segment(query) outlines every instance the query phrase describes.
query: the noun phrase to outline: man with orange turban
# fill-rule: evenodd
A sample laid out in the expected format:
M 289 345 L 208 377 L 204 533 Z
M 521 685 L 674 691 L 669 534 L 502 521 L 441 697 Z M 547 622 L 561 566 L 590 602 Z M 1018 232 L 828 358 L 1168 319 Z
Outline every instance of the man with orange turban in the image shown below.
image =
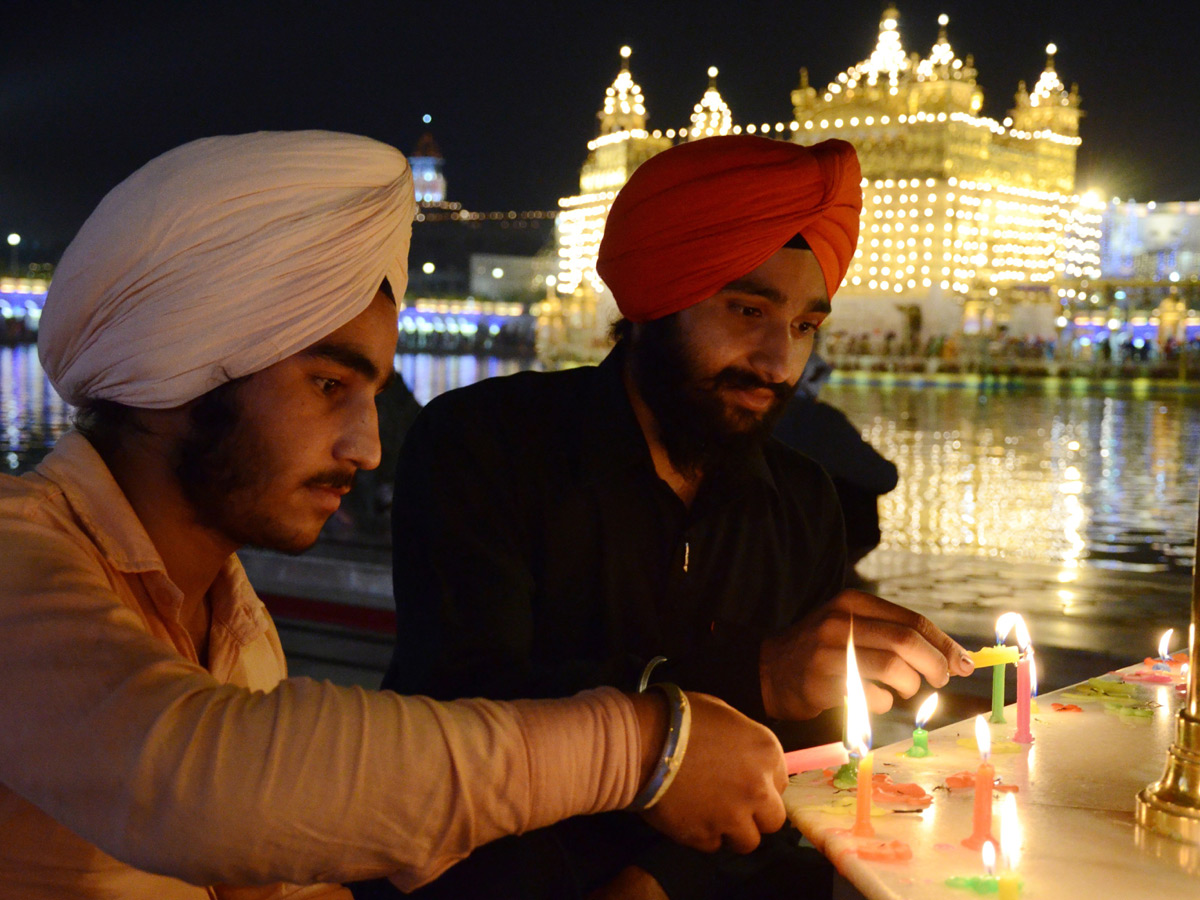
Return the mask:
M 819 466 L 769 437 L 772 425 L 794 388 L 856 248 L 861 202 L 860 169 L 852 146 L 833 140 L 811 147 L 750 136 L 728 136 L 678 145 L 641 164 L 618 195 L 607 220 L 598 267 L 624 318 L 613 327 L 617 345 L 600 366 L 495 379 L 443 395 L 428 405 L 409 433 L 396 477 L 394 573 L 398 612 L 398 645 L 386 686 L 436 696 L 559 696 L 592 684 L 624 686 L 665 678 L 716 694 L 791 740 L 814 740 L 819 727 L 798 736 L 782 728 L 842 705 L 850 618 L 872 708 L 886 710 L 893 691 L 911 697 L 924 678 L 937 687 L 972 667 L 961 647 L 921 616 L 865 593 L 842 590 L 845 546 L 836 493 Z M 767 841 L 750 857 L 702 854 L 657 838 L 626 814 L 573 821 L 493 845 L 425 890 L 430 897 L 491 896 L 497 883 L 512 897 L 731 897 L 818 896 L 821 870 L 787 837 Z

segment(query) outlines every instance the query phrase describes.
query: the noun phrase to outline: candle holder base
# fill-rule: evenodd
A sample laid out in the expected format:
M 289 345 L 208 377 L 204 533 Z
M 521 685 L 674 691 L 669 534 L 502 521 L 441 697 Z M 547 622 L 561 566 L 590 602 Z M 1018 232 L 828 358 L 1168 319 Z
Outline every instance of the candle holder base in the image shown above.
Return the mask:
M 1200 720 L 1189 717 L 1181 710 L 1178 714 L 1176 726 L 1176 740 L 1169 748 L 1164 774 L 1160 780 L 1144 788 L 1137 796 L 1136 817 L 1138 824 L 1148 830 L 1186 845 L 1200 845 Z

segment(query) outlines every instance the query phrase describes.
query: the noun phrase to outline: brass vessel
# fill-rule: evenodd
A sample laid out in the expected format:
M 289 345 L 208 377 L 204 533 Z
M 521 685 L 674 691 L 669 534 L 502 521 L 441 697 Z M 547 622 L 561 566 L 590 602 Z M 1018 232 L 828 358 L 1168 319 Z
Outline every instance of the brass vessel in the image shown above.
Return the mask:
M 1164 836 L 1181 845 L 1189 845 L 1187 850 L 1180 846 L 1180 852 L 1188 856 L 1197 856 L 1191 845 L 1200 845 L 1200 663 L 1196 650 L 1196 636 L 1200 621 L 1200 566 L 1194 566 L 1191 599 L 1191 620 L 1188 643 L 1190 665 L 1188 673 L 1186 700 L 1177 715 L 1175 738 L 1168 750 L 1164 774 L 1158 781 L 1146 787 L 1137 795 L 1136 816 L 1139 825 L 1156 834 Z M 1197 524 L 1197 558 L 1200 563 L 1200 522 Z

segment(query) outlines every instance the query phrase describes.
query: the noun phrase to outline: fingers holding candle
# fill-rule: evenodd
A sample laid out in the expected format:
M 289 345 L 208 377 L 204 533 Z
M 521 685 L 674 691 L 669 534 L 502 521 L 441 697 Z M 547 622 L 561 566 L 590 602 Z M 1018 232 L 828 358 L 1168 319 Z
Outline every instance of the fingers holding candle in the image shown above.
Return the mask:
M 916 694 L 923 679 L 936 688 L 945 685 L 951 674 L 967 674 L 974 669 L 966 651 L 923 616 L 878 597 L 858 591 L 846 590 L 787 630 L 764 641 L 760 652 L 760 678 L 765 709 L 772 718 L 805 719 L 842 703 L 845 647 L 853 617 L 856 646 L 869 710 L 880 714 L 892 706 L 891 690 L 907 698 Z

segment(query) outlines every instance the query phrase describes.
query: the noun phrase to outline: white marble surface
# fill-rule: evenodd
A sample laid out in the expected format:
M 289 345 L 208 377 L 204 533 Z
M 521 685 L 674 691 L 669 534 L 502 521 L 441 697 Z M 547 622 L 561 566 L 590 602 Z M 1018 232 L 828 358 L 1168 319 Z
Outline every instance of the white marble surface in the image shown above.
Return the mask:
M 1016 751 L 992 753 L 998 781 L 1015 786 L 1023 843 L 1018 873 L 1023 883 L 1021 898 L 1082 898 L 1098 900 L 1162 897 L 1200 897 L 1200 848 L 1191 848 L 1148 834 L 1134 824 L 1136 792 L 1161 777 L 1181 698 L 1171 686 L 1139 686 L 1140 700 L 1154 705 L 1150 717 L 1123 716 L 1099 699 L 1083 699 L 1070 688 L 1041 697 L 1031 726 L 1035 742 Z M 973 719 L 930 731 L 930 757 L 912 760 L 902 755 L 911 743 L 906 740 L 875 752 L 875 772 L 888 774 L 896 782 L 916 782 L 932 795 L 932 804 L 921 812 L 895 812 L 871 818 L 876 836 L 870 840 L 836 832 L 852 827 L 853 817 L 833 814 L 831 807 L 837 798 L 853 798 L 853 791 L 837 792 L 820 772 L 794 776 L 784 795 L 790 817 L 799 829 L 835 863 L 840 873 L 870 900 L 974 899 L 976 892 L 946 886 L 948 877 L 984 875 L 980 852 L 960 844 L 972 831 L 973 789 L 946 790 L 945 777 L 963 771 L 975 772 L 979 763 Z M 912 860 L 886 863 L 860 859 L 856 852 L 862 845 L 901 841 L 911 846 Z M 989 725 L 993 743 L 1010 742 L 1016 723 L 1016 706 L 1006 707 L 1007 724 Z M 994 835 L 999 838 L 1001 793 L 994 793 Z M 1054 702 L 1077 704 L 1083 712 L 1053 712 Z M 971 677 L 991 677 L 989 668 Z

